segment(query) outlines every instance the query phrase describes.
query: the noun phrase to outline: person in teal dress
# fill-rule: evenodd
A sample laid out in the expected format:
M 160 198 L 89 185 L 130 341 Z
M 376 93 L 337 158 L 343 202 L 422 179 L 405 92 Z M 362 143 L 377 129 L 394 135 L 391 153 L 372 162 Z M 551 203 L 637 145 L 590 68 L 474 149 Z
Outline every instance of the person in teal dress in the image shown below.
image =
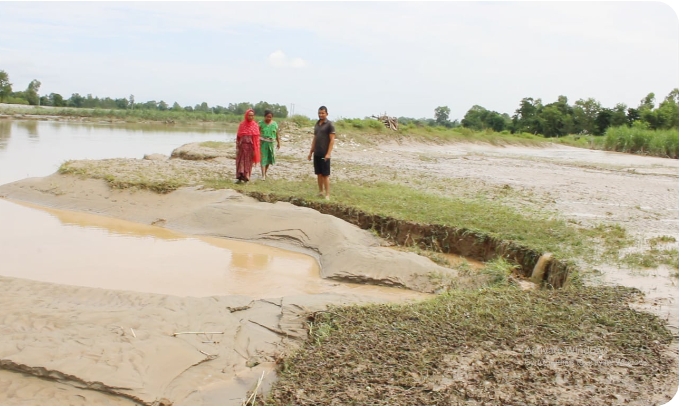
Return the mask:
M 266 180 L 267 173 L 269 166 L 275 164 L 275 153 L 274 146 L 275 140 L 277 150 L 280 149 L 280 141 L 278 125 L 277 123 L 273 121 L 273 114 L 271 110 L 265 110 L 264 120 L 259 121 L 260 133 L 261 165 L 262 179 Z

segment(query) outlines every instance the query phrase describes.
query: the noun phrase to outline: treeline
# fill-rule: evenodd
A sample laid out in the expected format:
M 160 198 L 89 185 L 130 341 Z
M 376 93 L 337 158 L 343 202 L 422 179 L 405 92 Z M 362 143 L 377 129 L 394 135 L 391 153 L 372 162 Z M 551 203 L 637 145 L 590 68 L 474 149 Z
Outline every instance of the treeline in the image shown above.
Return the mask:
M 476 130 L 491 129 L 500 132 L 506 130 L 512 133 L 524 133 L 538 134 L 548 137 L 557 137 L 574 134 L 604 135 L 608 128 L 626 126 L 630 127 L 637 126 L 654 130 L 679 129 L 679 89 L 675 88 L 656 106 L 654 93 L 650 93 L 643 98 L 637 107 L 629 107 L 621 102 L 612 108 L 605 107 L 593 98 L 585 100 L 581 99 L 570 105 L 566 96 L 559 96 L 556 102 L 544 105 L 540 99 L 524 98 L 512 116 L 491 111 L 476 105 L 469 110 L 461 121 L 461 125 Z
M 621 102 L 612 108 L 605 107 L 593 98 L 581 99 L 570 106 L 567 96 L 559 96 L 557 101 L 549 104 L 543 104 L 541 99 L 523 98 L 513 115 L 488 110 L 481 106 L 476 105 L 469 109 L 462 120 L 449 121 L 450 110 L 447 106 L 436 107 L 433 119 L 417 119 L 402 117 L 398 118 L 399 123 L 404 125 L 411 124 L 419 126 L 437 126 L 452 128 L 460 126 L 478 131 L 489 129 L 497 132 L 526 133 L 551 137 L 558 137 L 574 134 L 605 135 L 608 128 L 625 126 L 656 130 L 679 129 L 679 89 L 675 88 L 656 106 L 654 93 L 650 93 L 643 98 L 637 107 L 629 107 Z
M 607 129 L 622 127 L 657 130 L 675 129 L 678 133 L 679 123 L 679 89 L 675 88 L 656 106 L 655 93 L 650 93 L 643 98 L 638 106 L 632 108 L 620 102 L 611 108 L 605 107 L 593 98 L 581 99 L 570 105 L 566 96 L 559 96 L 556 102 L 545 104 L 541 100 L 528 97 L 521 100 L 519 106 L 512 115 L 488 110 L 478 104 L 470 108 L 461 120 L 449 120 L 450 108 L 446 106 L 435 107 L 433 118 L 420 118 L 398 117 L 399 125 L 411 125 L 419 127 L 467 128 L 476 131 L 492 130 L 498 132 L 520 134 L 526 133 L 548 137 L 585 134 L 599 136 L 606 134 Z M 101 98 L 74 93 L 67 99 L 56 93 L 39 96 L 40 81 L 32 80 L 24 91 L 13 92 L 8 74 L 0 69 L 0 102 L 59 107 L 86 108 L 106 110 L 144 111 L 177 112 L 201 114 L 205 121 L 213 114 L 242 116 L 251 106 L 259 117 L 269 108 L 277 118 L 288 118 L 288 110 L 285 105 L 271 104 L 263 101 L 253 104 L 249 102 L 231 103 L 226 106 L 209 107 L 206 102 L 193 106 L 181 106 L 176 102 L 170 105 L 164 101 L 135 102 L 133 94 L 126 98 Z M 362 128 L 362 119 L 340 119 L 355 127 Z
M 263 116 L 265 110 L 271 110 L 276 118 L 285 118 L 289 115 L 286 105 L 273 104 L 263 101 L 253 104 L 249 102 L 231 103 L 226 106 L 219 105 L 211 107 L 205 102 L 191 106 L 182 106 L 176 102 L 171 105 L 163 101 L 136 102 L 133 94 L 126 98 L 94 97 L 90 94 L 85 96 L 75 93 L 65 99 L 62 95 L 54 93 L 47 95 L 39 96 L 40 81 L 34 79 L 24 91 L 13 92 L 8 74 L 0 69 L 0 102 L 7 103 L 57 107 L 82 108 L 112 110 L 116 109 L 125 110 L 148 110 L 224 114 L 243 115 L 249 108 L 253 108 L 257 116 Z

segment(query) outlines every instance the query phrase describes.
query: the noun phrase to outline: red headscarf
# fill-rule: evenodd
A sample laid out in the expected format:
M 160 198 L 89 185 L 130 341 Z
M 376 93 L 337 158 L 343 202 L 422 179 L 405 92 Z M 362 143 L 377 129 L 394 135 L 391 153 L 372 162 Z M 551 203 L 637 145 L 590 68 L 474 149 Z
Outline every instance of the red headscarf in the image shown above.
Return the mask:
M 252 141 L 254 149 L 253 163 L 260 163 L 260 131 L 258 123 L 254 120 L 248 118 L 249 113 L 255 113 L 253 109 L 248 109 L 244 115 L 244 121 L 241 122 L 238 128 L 237 135 L 237 139 L 238 139 L 244 136 L 248 136 L 252 138 Z

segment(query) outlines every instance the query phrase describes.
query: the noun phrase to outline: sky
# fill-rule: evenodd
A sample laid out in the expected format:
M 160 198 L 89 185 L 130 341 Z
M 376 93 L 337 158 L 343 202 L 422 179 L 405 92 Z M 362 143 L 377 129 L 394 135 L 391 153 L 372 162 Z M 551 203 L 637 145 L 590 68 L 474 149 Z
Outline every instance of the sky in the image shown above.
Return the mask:
M 552 1 L 524 2 L 457 1 L 413 2 L 286 2 L 127 2 L 10 2 L 0 0 L 0 69 L 8 73 L 14 91 L 25 89 L 33 78 L 41 81 L 40 95 L 58 93 L 67 98 L 74 94 L 118 98 L 134 96 L 136 102 L 157 101 L 193 106 L 205 102 L 210 106 L 263 101 L 284 105 L 297 114 L 315 118 L 318 106 L 327 105 L 331 120 L 384 114 L 417 118 L 433 118 L 435 107 L 448 106 L 451 110 L 450 119 L 461 119 L 473 105 L 512 115 L 524 97 L 540 98 L 546 105 L 565 95 L 571 105 L 579 99 L 593 98 L 607 108 L 622 103 L 635 108 L 648 93 L 654 92 L 658 103 L 679 84 L 679 11 L 668 3 L 651 1 L 623 2 Z

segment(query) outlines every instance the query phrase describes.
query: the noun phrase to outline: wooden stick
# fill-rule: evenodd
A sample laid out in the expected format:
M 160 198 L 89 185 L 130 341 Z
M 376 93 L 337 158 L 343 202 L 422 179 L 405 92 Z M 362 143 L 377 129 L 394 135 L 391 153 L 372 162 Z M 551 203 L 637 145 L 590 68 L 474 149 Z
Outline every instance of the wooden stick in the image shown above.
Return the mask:
M 252 407 L 255 403 L 258 389 L 260 386 L 264 377 L 265 371 L 262 372 L 262 373 L 251 396 L 246 400 L 245 405 L 249 405 L 248 404 L 252 397 L 253 398 L 253 402 L 252 400 L 251 405 Z
M 134 338 L 136 338 L 135 332 L 134 331 L 132 327 L 131 329 L 130 329 Z
M 201 350 L 197 350 L 201 353 L 205 355 L 209 358 L 212 359 L 217 357 L 219 355 L 215 354 L 216 355 L 209 354 Z

